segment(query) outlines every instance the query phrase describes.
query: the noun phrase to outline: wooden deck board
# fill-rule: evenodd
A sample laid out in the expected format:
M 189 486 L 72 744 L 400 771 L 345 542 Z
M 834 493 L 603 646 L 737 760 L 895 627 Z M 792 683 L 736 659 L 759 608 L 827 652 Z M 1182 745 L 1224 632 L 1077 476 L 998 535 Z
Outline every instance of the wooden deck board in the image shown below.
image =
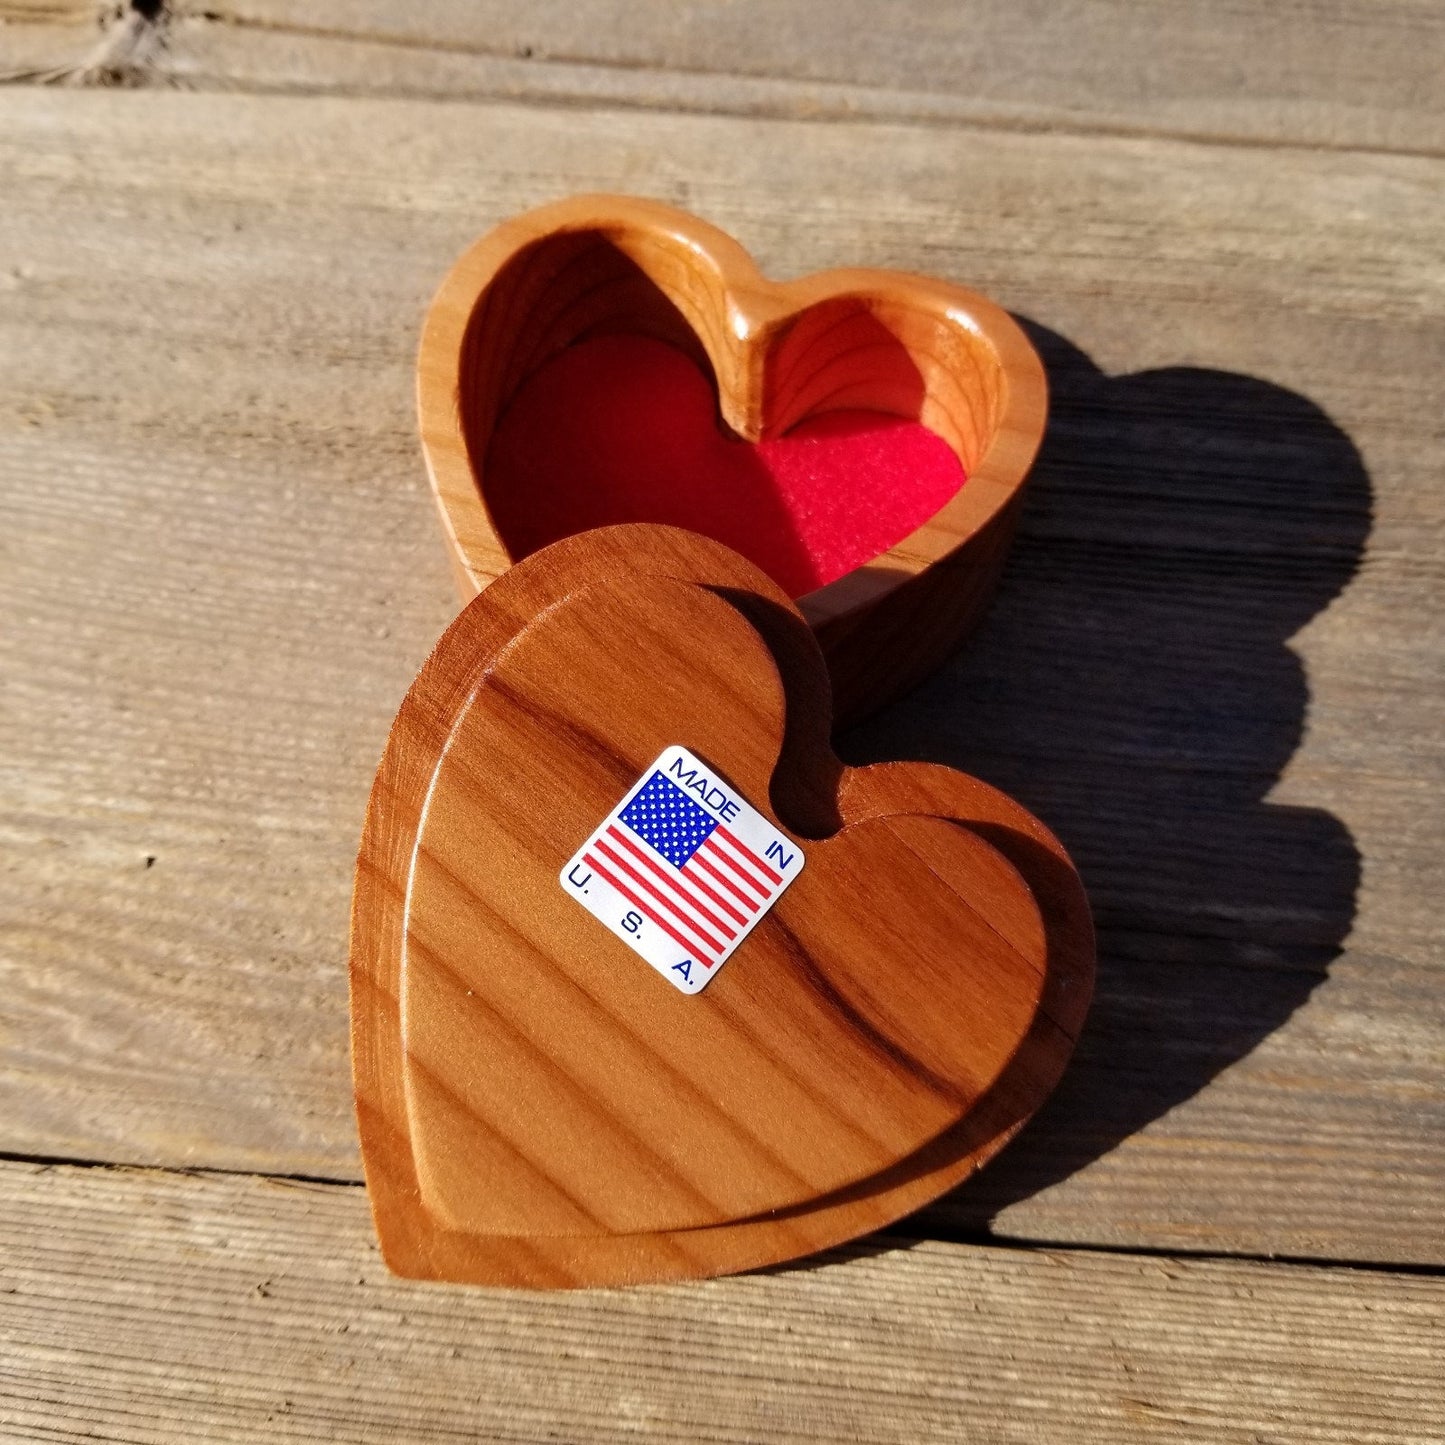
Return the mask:
M 1056 1104 L 994 1169 L 933 1217 L 1020 1237 L 1402 1262 L 1445 1259 L 1438 1205 L 1445 1154 L 1440 926 L 1429 886 L 1440 850 L 1441 523 L 1434 379 L 1441 351 L 1440 162 L 1301 154 L 1284 173 L 1264 153 L 1099 137 L 967 136 L 919 127 L 819 125 L 597 111 L 579 148 L 575 114 L 494 105 L 15 90 L 1 96 L 0 462 L 5 472 L 2 805 L 8 838 L 0 1150 L 24 1154 L 356 1176 L 345 1046 L 344 937 L 349 868 L 368 778 L 396 700 L 453 606 L 413 437 L 409 362 L 426 293 L 464 242 L 500 215 L 568 189 L 637 187 L 697 206 L 783 273 L 852 260 L 933 270 L 982 287 L 1048 327 L 1058 417 L 1009 581 L 979 642 L 927 688 L 847 740 L 853 756 L 938 756 L 1003 784 L 1061 829 L 1083 865 L 1102 923 L 1101 990 L 1093 1024 Z
M 410 1284 L 387 1277 L 375 1252 L 362 1190 L 236 1177 L 0 1165 L 1 1427 L 7 1438 L 136 1442 L 506 1440 L 859 1441 L 859 1445 L 984 1440 L 1307 1442 L 1414 1445 L 1445 1432 L 1445 1389 L 1438 1371 L 1445 1317 L 1445 1280 L 1358 1270 L 977 1247 L 883 1239 L 794 1270 L 679 1287 L 548 1295 Z
M 845 120 L 889 117 L 929 123 L 1192 136 L 1204 139 L 1439 153 L 1445 149 L 1445 99 L 1437 82 L 1445 18 L 1430 0 L 1379 0 L 1364 9 L 1338 0 L 1254 0 L 1222 7 L 1199 0 L 1168 0 L 1145 7 L 1123 0 L 1040 6 L 981 0 L 963 6 L 905 3 L 890 6 L 886 20 L 861 0 L 830 4 L 823 22 L 811 0 L 688 0 L 660 11 L 646 0 L 613 0 L 584 6 L 565 0 L 519 6 L 495 0 L 432 0 L 401 6 L 376 0 L 186 0 L 159 70 L 187 84 L 485 98 L 511 98 Z M 93 0 L 0 0 L 0 69 L 73 63 L 95 44 Z
M 1018 4 L 831 6 L 821 27 L 808 0 L 540 1 L 187 1 L 145 95 L 0 89 L 0 1153 L 169 1166 L 158 1170 L 0 1163 L 0 1437 L 35 1441 L 466 1440 L 1411 1442 L 1444 1439 L 1445 1219 L 1445 953 L 1437 910 L 1445 752 L 1440 377 L 1445 357 L 1445 93 L 1437 83 L 1445 14 L 1432 0 Z M 588 187 L 658 194 L 731 228 L 776 275 L 850 262 L 928 269 L 986 290 L 1037 323 L 1055 394 L 1054 422 L 1004 591 L 978 640 L 927 687 L 844 740 L 849 757 L 938 757 L 1002 784 L 1059 828 L 1082 864 L 1101 923 L 1100 996 L 1078 1058 L 1043 1116 L 982 1176 L 886 1237 L 798 1269 L 680 1288 L 551 1297 L 415 1286 L 385 1276 L 357 1179 L 346 1053 L 344 939 L 350 865 L 367 784 L 394 704 L 454 605 L 413 432 L 410 365 L 424 299 L 460 246 L 511 210 Z M 0 73 L 72 66 L 95 42 L 92 0 L 0 0 Z M 1400 1272 L 1177 1257 L 1192 1251 L 1399 1264 Z M 990 1230 L 1027 1248 L 914 1241 Z M 1176 1252 L 1116 1255 L 1037 1242 Z

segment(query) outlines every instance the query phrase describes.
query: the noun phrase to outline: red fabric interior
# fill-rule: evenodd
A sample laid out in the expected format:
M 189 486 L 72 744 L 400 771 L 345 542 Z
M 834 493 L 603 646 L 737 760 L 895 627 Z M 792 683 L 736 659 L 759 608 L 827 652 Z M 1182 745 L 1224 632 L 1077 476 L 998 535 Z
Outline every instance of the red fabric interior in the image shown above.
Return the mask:
M 795 598 L 835 579 L 890 548 L 940 509 L 965 481 L 961 464 L 944 441 L 919 423 L 864 410 L 831 412 L 804 422 L 784 436 L 752 446 L 721 431 L 712 382 L 684 353 L 660 341 L 632 334 L 591 339 L 560 352 L 524 383 L 496 428 L 487 458 L 487 498 L 499 533 L 515 559 L 581 530 L 624 521 L 666 522 L 709 535 L 751 558 Z

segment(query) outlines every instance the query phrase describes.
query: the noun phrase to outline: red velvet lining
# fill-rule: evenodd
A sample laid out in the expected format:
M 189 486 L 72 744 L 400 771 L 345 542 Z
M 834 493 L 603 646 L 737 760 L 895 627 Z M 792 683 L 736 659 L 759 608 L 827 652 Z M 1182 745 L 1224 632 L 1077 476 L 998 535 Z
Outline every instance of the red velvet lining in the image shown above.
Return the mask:
M 871 411 L 836 411 L 805 421 L 782 437 L 748 446 L 720 431 L 712 383 L 684 353 L 662 342 L 636 335 L 612 335 L 584 341 L 559 353 L 523 384 L 496 428 L 487 458 L 487 500 L 500 535 L 515 559 L 578 531 L 623 521 L 666 522 L 706 534 L 749 557 L 795 598 L 835 579 L 887 550 L 938 511 L 965 481 L 961 464 L 944 441 L 919 423 Z

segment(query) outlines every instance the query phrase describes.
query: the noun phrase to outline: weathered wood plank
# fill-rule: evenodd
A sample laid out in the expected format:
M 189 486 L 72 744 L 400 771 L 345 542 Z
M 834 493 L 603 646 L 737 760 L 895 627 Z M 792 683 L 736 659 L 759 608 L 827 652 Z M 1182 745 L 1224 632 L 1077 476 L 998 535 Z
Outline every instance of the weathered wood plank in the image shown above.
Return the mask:
M 0 1150 L 350 1176 L 356 1169 L 346 1058 L 344 942 L 349 869 L 369 777 L 396 700 L 454 605 L 413 439 L 410 364 L 425 296 L 462 244 L 500 215 L 571 189 L 632 187 L 692 206 L 736 232 L 775 273 L 849 261 L 937 270 L 1033 315 L 1094 357 L 1048 342 L 1060 407 L 1011 576 L 979 643 L 934 683 L 849 740 L 852 756 L 927 755 L 974 768 L 1058 826 L 1084 866 L 1104 931 L 1095 1023 L 1057 1106 L 948 1215 L 1024 1236 L 1409 1261 L 1445 1259 L 1437 1204 L 1445 1171 L 1441 927 L 1431 887 L 1440 851 L 1443 499 L 1438 489 L 1442 164 L 1422 159 L 1210 149 L 1176 143 L 955 132 L 403 102 L 12 90 L 1 97 L 0 525 L 0 814 L 6 828 Z
M 191 83 L 477 98 L 525 98 L 793 117 L 875 118 L 1377 148 L 1438 153 L 1445 148 L 1445 100 L 1437 80 L 1445 45 L 1445 14 L 1429 0 L 1391 0 L 1361 8 L 1339 0 L 1221 6 L 1186 0 L 1141 7 L 1127 0 L 1022 7 L 1005 0 L 972 0 L 969 5 L 894 4 L 884 17 L 862 0 L 831 4 L 824 15 L 811 0 L 690 0 L 661 9 L 645 0 L 615 0 L 584 6 L 562 0 L 518 6 L 499 0 L 437 0 L 407 5 L 351 0 L 198 0 L 182 5 L 156 73 Z M 0 48 L 14 67 L 74 63 L 95 47 L 94 0 L 3 0 Z
M 285 1186 L 265 1179 L 0 1166 L 0 1226 L 8 1245 L 0 1265 L 0 1420 L 8 1440 L 245 1441 L 672 1439 L 695 1441 L 1156 1441 L 1419 1442 L 1445 1432 L 1445 1388 L 1437 1371 L 1445 1322 L 1445 1280 L 1364 1271 L 876 1241 L 872 1248 L 829 1255 L 810 1267 L 701 1285 L 555 1295 L 408 1284 L 385 1277 L 358 1188 Z

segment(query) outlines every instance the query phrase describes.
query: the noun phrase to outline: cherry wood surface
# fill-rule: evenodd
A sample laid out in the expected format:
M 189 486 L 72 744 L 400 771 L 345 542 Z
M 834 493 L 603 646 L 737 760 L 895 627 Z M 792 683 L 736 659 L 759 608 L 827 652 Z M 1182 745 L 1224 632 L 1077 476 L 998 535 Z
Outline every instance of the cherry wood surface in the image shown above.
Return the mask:
M 801 610 L 817 631 L 832 674 L 836 713 L 843 721 L 873 710 L 928 674 L 979 618 L 998 579 L 1030 466 L 1044 431 L 1046 395 L 1042 366 L 1023 332 L 1001 308 L 962 287 L 922 276 L 859 268 L 832 270 L 784 283 L 766 281 L 742 247 L 714 226 L 656 200 L 584 194 L 506 221 L 470 247 L 443 281 L 428 313 L 418 360 L 418 404 L 422 441 L 460 589 L 467 598 L 503 572 L 514 560 L 489 511 L 487 453 L 493 430 L 519 386 L 558 351 L 582 339 L 620 331 L 666 341 L 695 358 L 715 382 L 722 423 L 743 442 L 777 436 L 828 411 L 859 408 L 920 421 L 945 440 L 958 456 L 967 481 L 933 517 L 877 557 L 800 599 Z
M 1092 927 L 1081 886 L 1058 842 L 1018 805 L 958 772 L 913 764 L 845 770 L 825 744 L 829 720 L 825 665 L 801 614 L 763 574 L 726 549 L 683 531 L 631 524 L 569 538 L 517 566 L 475 600 L 447 632 L 403 704 L 374 786 L 358 863 L 352 930 L 353 1051 L 363 1155 L 387 1261 L 402 1274 L 503 1283 L 586 1284 L 709 1274 L 776 1262 L 877 1227 L 958 1182 L 1014 1134 L 1060 1075 L 1093 988 Z M 656 755 L 676 741 L 698 754 L 808 851 L 808 866 L 702 995 L 678 994 L 561 892 L 556 876 L 567 857 Z

